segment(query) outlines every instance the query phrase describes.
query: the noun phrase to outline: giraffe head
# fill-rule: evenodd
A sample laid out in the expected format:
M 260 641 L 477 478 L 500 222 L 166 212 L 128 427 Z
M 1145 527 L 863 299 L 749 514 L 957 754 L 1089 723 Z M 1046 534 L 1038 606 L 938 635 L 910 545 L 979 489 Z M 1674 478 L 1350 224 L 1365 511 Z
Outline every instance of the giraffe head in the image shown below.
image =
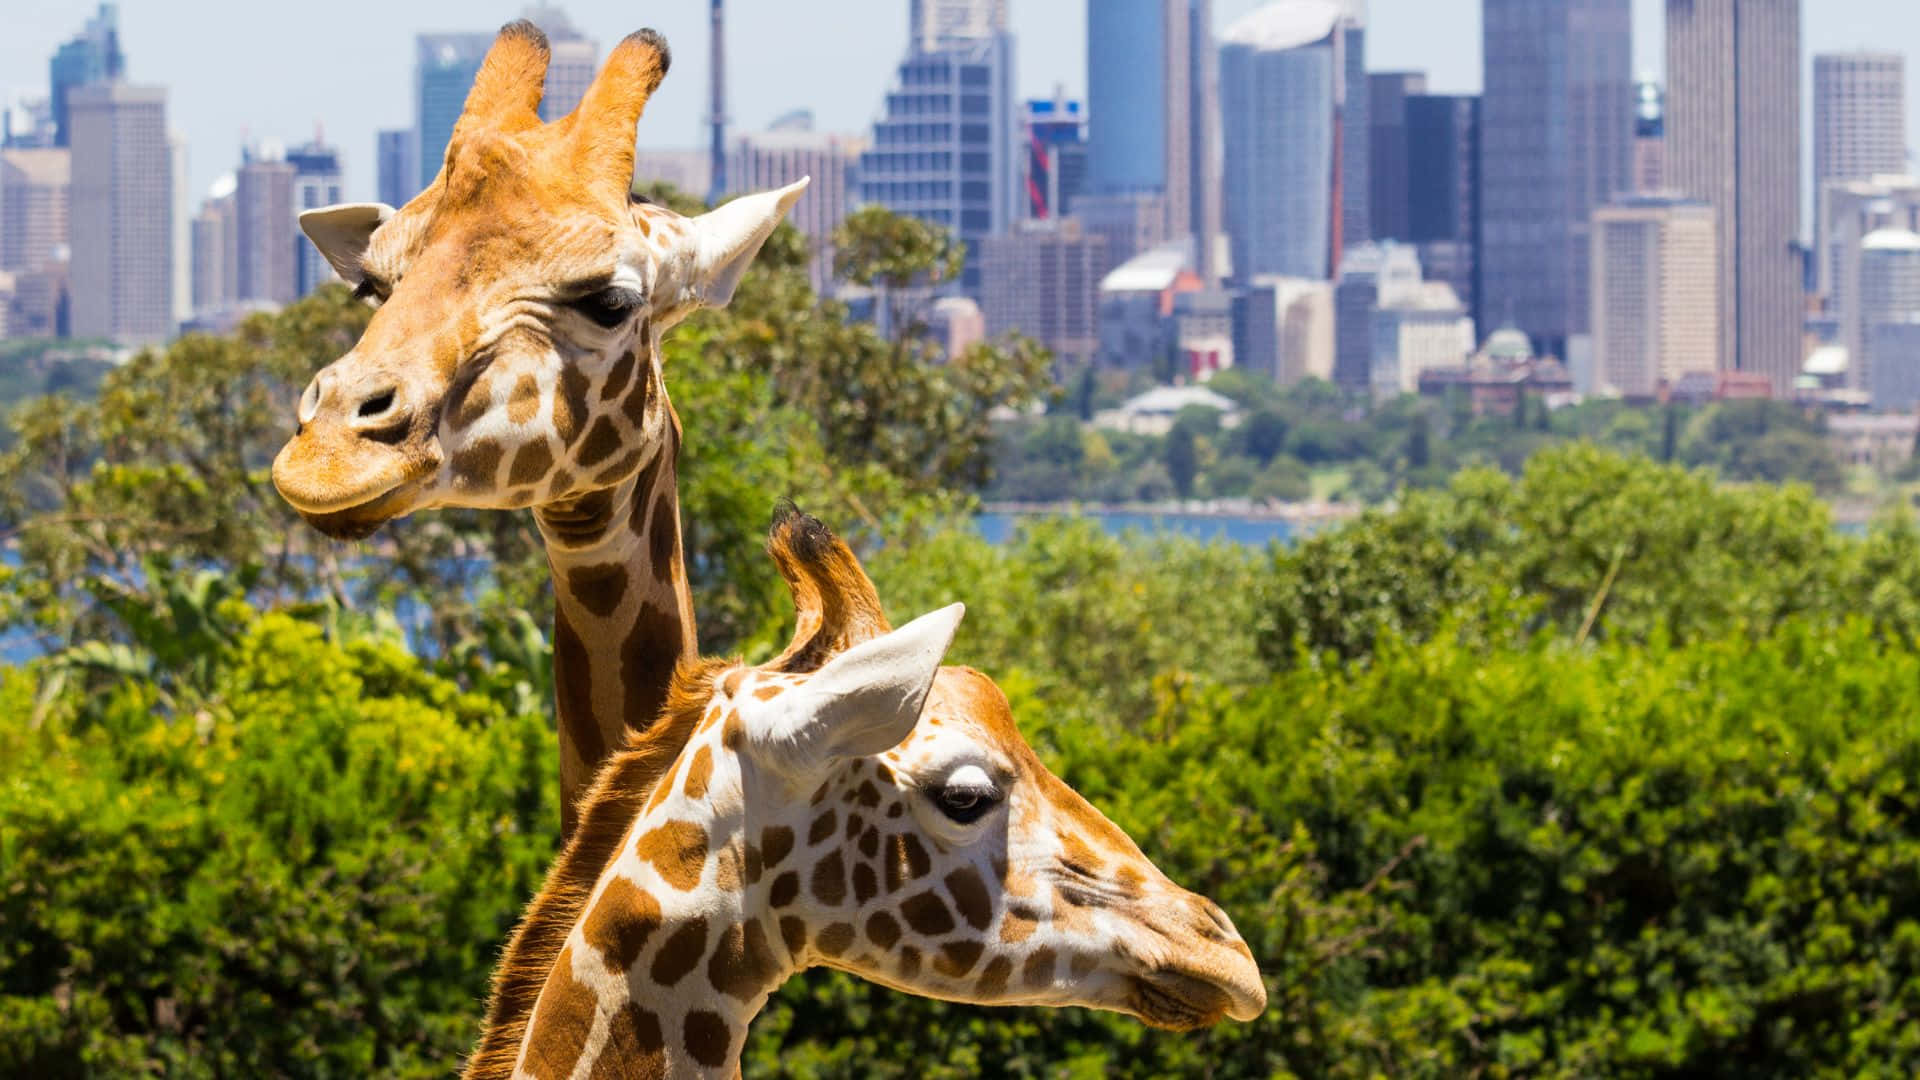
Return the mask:
M 677 442 L 677 426 L 661 382 L 657 348 L 660 333 L 696 309 L 726 304 L 748 265 L 806 184 L 743 198 L 692 219 L 631 198 L 635 122 L 669 66 L 665 41 L 643 29 L 618 44 L 574 113 L 548 124 L 537 117 L 549 52 L 544 34 L 524 20 L 503 27 L 478 73 L 436 179 L 402 209 L 357 203 L 306 212 L 301 226 L 344 279 L 378 308 L 358 345 L 316 375 L 299 401 L 297 431 L 273 463 L 278 489 L 310 523 L 334 536 L 360 537 L 393 517 L 431 506 L 510 507 L 549 504 L 613 488 Z
M 1185 1030 L 1257 1016 L 1265 1006 L 1265 989 L 1248 948 L 1218 905 L 1169 881 L 1128 836 L 1044 766 L 1016 728 L 1006 698 L 990 678 L 972 669 L 941 664 L 965 609 L 958 603 L 891 630 L 874 588 L 850 550 L 815 519 L 791 512 L 777 520 L 771 548 L 795 596 L 799 625 L 786 653 L 765 666 L 718 672 L 707 713 L 720 729 L 716 753 L 732 752 L 747 814 L 758 827 L 741 838 L 748 875 L 760 877 L 766 920 L 799 964 L 835 967 L 909 993 L 979 1004 L 1077 1005 L 1127 1012 L 1152 1025 Z
M 1154 1026 L 1183 1030 L 1259 1015 L 1267 996 L 1248 947 L 1218 905 L 1171 882 L 1124 833 L 1044 766 L 1015 728 L 1006 699 L 986 675 L 941 663 L 964 612 L 958 603 L 892 630 L 870 582 L 848 548 L 814 519 L 791 513 L 777 521 L 771 548 L 796 597 L 798 632 L 782 656 L 756 668 L 725 661 L 683 668 L 663 721 L 610 761 L 583 805 L 583 823 L 508 948 L 486 1031 L 468 1076 L 569 1075 L 586 1056 L 661 1053 L 722 1070 L 743 1045 L 747 1021 L 788 974 L 812 966 L 834 967 L 909 993 L 971 1003 L 1093 1007 L 1129 1013 Z

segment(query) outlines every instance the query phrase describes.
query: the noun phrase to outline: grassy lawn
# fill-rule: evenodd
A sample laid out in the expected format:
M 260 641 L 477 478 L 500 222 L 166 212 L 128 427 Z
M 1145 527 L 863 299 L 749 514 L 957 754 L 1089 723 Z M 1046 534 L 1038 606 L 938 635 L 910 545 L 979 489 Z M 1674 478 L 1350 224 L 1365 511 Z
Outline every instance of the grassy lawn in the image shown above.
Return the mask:
M 1350 476 L 1349 468 L 1342 466 L 1333 466 L 1312 470 L 1311 475 L 1311 483 L 1312 499 L 1319 501 L 1326 501 L 1347 486 Z

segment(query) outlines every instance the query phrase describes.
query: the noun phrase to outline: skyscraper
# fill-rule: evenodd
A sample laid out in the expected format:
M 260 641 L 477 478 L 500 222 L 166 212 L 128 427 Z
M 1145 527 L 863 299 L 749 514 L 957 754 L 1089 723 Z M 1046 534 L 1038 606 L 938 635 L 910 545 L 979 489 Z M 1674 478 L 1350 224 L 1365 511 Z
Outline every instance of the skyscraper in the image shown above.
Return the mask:
M 1822 192 L 1821 215 L 1816 225 L 1821 240 L 1817 287 L 1824 298 L 1826 313 L 1837 321 L 1841 340 L 1850 358 L 1848 386 L 1858 390 L 1869 390 L 1859 358 L 1864 356 L 1867 344 L 1861 305 L 1861 276 L 1865 238 L 1879 231 L 1913 232 L 1920 229 L 1920 178 L 1883 176 L 1871 180 L 1829 181 Z
M 1030 335 L 1046 346 L 1061 363 L 1077 367 L 1093 363 L 1099 344 L 1096 316 L 1099 286 L 1107 260 L 1102 237 L 1084 232 L 1076 219 L 1069 218 L 1052 221 L 1027 221 L 1011 232 L 987 238 L 982 255 L 984 274 L 980 305 L 990 336 L 1016 331 Z
M 317 134 L 314 141 L 287 151 L 286 160 L 293 167 L 292 206 L 294 216 L 290 233 L 294 238 L 296 254 L 294 291 L 296 296 L 306 296 L 335 276 L 331 266 L 315 247 L 298 232 L 297 215 L 306 210 L 336 204 L 343 201 L 342 172 L 337 148 L 325 145 Z
M 1861 52 L 1813 56 L 1813 177 L 1816 193 L 1829 180 L 1862 180 L 1906 172 L 1906 105 L 1903 55 L 1897 53 Z
M 237 298 L 237 248 L 235 198 L 236 177 L 228 173 L 217 181 L 191 223 L 192 267 L 192 300 L 195 313 L 203 316 L 232 305 Z
M 377 200 L 395 208 L 402 206 L 420 191 L 418 180 L 420 170 L 417 159 L 417 133 L 411 128 L 383 130 L 377 132 L 376 160 Z
M 124 57 L 120 49 L 117 33 L 117 5 L 103 2 L 94 17 L 87 20 L 81 33 L 61 45 L 54 53 L 49 65 L 50 87 L 50 102 L 55 130 L 55 146 L 71 146 L 71 122 L 69 96 L 72 89 L 93 83 L 120 79 L 124 72 Z
M 417 192 L 429 186 L 441 168 L 455 124 L 464 109 L 465 100 L 494 36 L 486 33 L 435 33 L 416 36 L 415 103 L 415 130 L 417 141 Z
M 859 170 L 860 199 L 953 231 L 968 249 L 962 287 L 970 295 L 979 296 L 981 240 L 1007 229 L 1015 218 L 1017 176 L 1013 82 L 1013 39 L 1003 33 L 943 50 L 913 52 L 900 65 L 882 117 L 874 123 L 872 147 L 862 155 Z
M 1721 369 L 1766 376 L 1776 395 L 1786 396 L 1799 372 L 1802 357 L 1803 275 L 1799 233 L 1800 127 L 1800 0 L 1667 0 L 1667 55 L 1669 78 L 1666 119 L 1668 186 L 1714 205 L 1718 215 Z
M 910 51 L 924 53 L 963 47 L 1004 34 L 1008 28 L 1007 0 L 910 0 Z
M 279 147 L 269 146 L 246 153 L 236 174 L 235 213 L 237 244 L 237 300 L 286 304 L 297 298 L 297 225 L 294 194 L 296 170 Z
M 1059 97 L 1027 101 L 1022 109 L 1020 134 L 1023 151 L 1023 215 L 1033 219 L 1053 219 L 1072 213 L 1073 199 L 1085 190 L 1087 166 L 1085 134 L 1087 121 L 1080 102 Z
M 0 272 L 32 272 L 61 257 L 68 241 L 68 228 L 71 193 L 70 151 L 51 147 L 0 149 Z
M 67 100 L 72 156 L 72 200 L 70 214 L 72 333 L 78 337 L 102 337 L 132 343 L 155 343 L 173 333 L 173 232 L 172 165 L 166 122 L 166 90 L 109 81 L 71 88 Z
M 729 194 L 774 189 L 810 176 L 810 184 L 786 218 L 807 238 L 812 254 L 808 273 L 815 291 L 824 291 L 832 282 L 833 233 L 851 209 L 851 177 L 865 140 L 851 136 L 812 131 L 810 112 L 784 118 L 770 131 L 737 136 L 730 154 L 726 172 L 733 189 Z
M 1415 247 L 1426 280 L 1448 283 L 1479 329 L 1488 325 L 1488 315 L 1480 308 L 1481 284 L 1478 258 L 1481 226 L 1479 166 L 1480 114 L 1481 99 L 1475 95 L 1440 95 L 1418 94 L 1405 99 L 1407 181 L 1407 238 Z
M 1885 410 L 1913 408 L 1920 395 L 1920 355 L 1913 351 L 1920 322 L 1920 235 L 1906 229 L 1889 228 L 1876 231 L 1863 239 L 1859 279 L 1861 291 L 1862 354 L 1855 360 L 1863 386 L 1870 391 L 1873 408 Z
M 1105 0 L 1088 5 L 1088 191 L 1099 196 L 1159 196 L 1165 215 L 1163 233 L 1172 238 L 1219 234 L 1221 226 L 1221 182 L 1219 172 L 1219 77 L 1213 37 L 1211 0 Z M 1213 275 L 1211 245 L 1195 249 L 1203 276 Z
M 1407 113 L 1408 99 L 1426 92 L 1427 76 L 1420 72 L 1375 73 L 1369 76 L 1369 171 L 1371 231 L 1377 239 L 1410 240 L 1410 179 Z
M 1632 158 L 1632 191 L 1637 194 L 1657 194 L 1665 188 L 1664 90 L 1659 83 L 1650 78 L 1643 77 L 1635 82 L 1634 136 Z
M 1221 40 L 1220 71 L 1224 140 L 1226 229 L 1232 244 L 1234 277 L 1241 283 L 1266 274 L 1327 280 L 1338 265 L 1353 222 L 1367 216 L 1349 204 L 1371 199 L 1366 180 L 1347 173 L 1353 159 L 1344 142 L 1350 133 L 1349 56 L 1353 35 L 1348 5 L 1334 0 L 1288 0 L 1261 8 L 1233 24 Z
M 1566 357 L 1569 337 L 1588 333 L 1589 228 L 1593 208 L 1630 188 L 1633 95 L 1630 0 L 1485 0 L 1483 8 L 1483 92 L 1481 108 L 1481 311 L 1488 321 L 1511 319 L 1543 355 Z
M 1631 196 L 1596 210 L 1593 228 L 1593 343 L 1600 383 L 1620 393 L 1651 397 L 1661 385 L 1674 386 L 1684 374 L 1715 372 L 1719 358 L 1717 323 L 1700 315 L 1717 303 L 1715 217 L 1713 209 L 1703 202 L 1659 196 Z

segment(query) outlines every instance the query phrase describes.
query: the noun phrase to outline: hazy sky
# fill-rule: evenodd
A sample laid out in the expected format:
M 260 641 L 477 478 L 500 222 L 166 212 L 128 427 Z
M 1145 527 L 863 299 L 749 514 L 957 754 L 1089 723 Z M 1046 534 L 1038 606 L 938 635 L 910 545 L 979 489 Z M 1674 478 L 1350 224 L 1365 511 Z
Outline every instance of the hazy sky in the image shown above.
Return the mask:
M 519 0 L 327 0 L 323 4 L 288 5 L 249 0 L 124 0 L 119 21 L 131 79 L 170 87 L 170 123 L 188 139 L 194 199 L 236 162 L 242 137 L 303 141 L 319 123 L 344 153 L 349 197 L 372 197 L 374 131 L 411 123 L 412 38 L 418 31 L 492 29 L 521 11 Z M 872 120 L 905 42 L 906 0 L 728 0 L 731 115 L 736 130 L 750 130 L 795 107 L 812 107 L 823 130 L 860 131 Z M 642 121 L 642 140 L 662 148 L 701 146 L 706 93 L 707 3 L 563 0 L 561 6 L 605 48 L 631 30 L 649 24 L 664 32 L 675 51 L 675 66 Z M 1370 0 L 1368 59 L 1372 69 L 1425 69 L 1436 92 L 1479 89 L 1479 0 Z M 1909 118 L 1920 146 L 1920 3 L 1915 0 L 1807 0 L 1805 36 L 1807 52 L 1866 47 L 1901 50 L 1911 57 Z M 1011 0 L 1022 94 L 1041 97 L 1061 83 L 1076 97 L 1085 89 L 1084 5 L 1101 0 Z M 6 33 L 0 36 L 0 95 L 45 89 L 47 59 L 56 45 L 76 32 L 96 4 L 79 0 L 7 0 Z M 1635 0 L 1637 70 L 1661 70 L 1661 0 Z M 1260 5 L 1260 0 L 1214 0 L 1222 24 Z

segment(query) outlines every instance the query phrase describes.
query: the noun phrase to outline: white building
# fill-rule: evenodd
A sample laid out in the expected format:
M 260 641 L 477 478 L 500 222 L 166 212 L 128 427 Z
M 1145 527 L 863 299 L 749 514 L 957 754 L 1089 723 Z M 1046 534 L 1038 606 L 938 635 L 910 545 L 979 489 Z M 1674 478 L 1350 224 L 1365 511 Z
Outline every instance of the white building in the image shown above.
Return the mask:
M 1475 350 L 1475 325 L 1450 285 L 1440 282 L 1421 282 L 1416 285 L 1392 289 L 1381 296 L 1372 313 L 1372 354 L 1369 369 L 1369 386 L 1377 401 L 1418 391 L 1421 374 L 1432 369 L 1459 368 Z
M 1165 435 L 1170 431 L 1179 413 L 1189 407 L 1209 408 L 1221 412 L 1222 427 L 1235 428 L 1243 418 L 1239 406 L 1229 398 L 1200 386 L 1158 386 L 1127 401 L 1117 408 L 1096 413 L 1092 423 L 1097 428 L 1149 435 Z

